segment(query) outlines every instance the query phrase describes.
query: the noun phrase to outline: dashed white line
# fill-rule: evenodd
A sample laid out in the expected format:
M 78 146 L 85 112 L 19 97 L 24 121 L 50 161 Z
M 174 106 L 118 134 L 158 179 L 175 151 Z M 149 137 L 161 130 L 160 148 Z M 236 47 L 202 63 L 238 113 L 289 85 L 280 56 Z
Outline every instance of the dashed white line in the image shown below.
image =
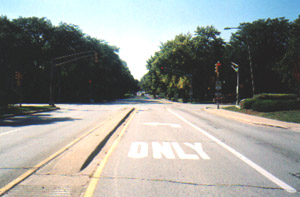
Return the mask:
M 271 181 L 286 191 L 290 193 L 295 193 L 298 191 L 297 190 L 293 188 L 273 175 L 266 170 L 261 167 L 243 155 L 237 151 L 221 141 L 204 130 L 198 127 L 187 120 L 178 114 L 169 109 L 168 110 L 168 111 L 180 119 L 184 122 L 200 132 L 227 150 L 254 169 Z

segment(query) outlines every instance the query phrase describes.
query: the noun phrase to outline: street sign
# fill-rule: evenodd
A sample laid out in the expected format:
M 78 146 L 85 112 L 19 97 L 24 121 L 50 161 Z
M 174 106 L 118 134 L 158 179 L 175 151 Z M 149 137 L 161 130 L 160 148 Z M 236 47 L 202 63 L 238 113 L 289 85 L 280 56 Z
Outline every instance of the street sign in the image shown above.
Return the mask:
M 221 90 L 222 85 L 221 81 L 216 81 L 216 90 Z

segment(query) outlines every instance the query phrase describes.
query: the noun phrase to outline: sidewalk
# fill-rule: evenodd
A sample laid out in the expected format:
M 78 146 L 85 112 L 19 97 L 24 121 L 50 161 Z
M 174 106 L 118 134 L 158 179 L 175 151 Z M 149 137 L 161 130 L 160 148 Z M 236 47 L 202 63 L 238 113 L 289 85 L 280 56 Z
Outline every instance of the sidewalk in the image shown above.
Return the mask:
M 270 119 L 257 116 L 250 115 L 242 113 L 230 111 L 229 110 L 217 109 L 211 109 L 205 108 L 205 111 L 212 114 L 239 121 L 251 124 L 266 126 L 274 127 L 292 130 L 296 132 L 300 132 L 300 124 L 294 123 L 285 122 L 277 120 Z

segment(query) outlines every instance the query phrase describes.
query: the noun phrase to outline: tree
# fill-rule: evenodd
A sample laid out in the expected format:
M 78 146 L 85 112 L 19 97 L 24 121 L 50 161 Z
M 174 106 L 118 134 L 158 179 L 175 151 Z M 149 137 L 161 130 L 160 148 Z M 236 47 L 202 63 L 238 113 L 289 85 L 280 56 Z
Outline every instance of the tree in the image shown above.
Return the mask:
M 178 34 L 174 39 L 161 44 L 160 51 L 156 52 L 147 62 L 147 68 L 149 71 L 144 77 L 142 81 L 143 82 L 142 86 L 155 95 L 158 94 L 163 94 L 167 97 L 176 99 L 181 98 L 188 100 L 190 89 L 193 88 L 194 92 L 194 99 L 200 100 L 213 98 L 212 86 L 214 83 L 214 64 L 221 59 L 224 47 L 224 41 L 219 37 L 220 33 L 214 27 L 209 26 L 207 27 L 198 27 L 194 36 L 189 33 L 187 34 Z M 160 68 L 165 68 L 166 72 L 162 72 Z
M 242 98 L 251 96 L 251 79 L 249 63 L 249 49 L 250 51 L 253 68 L 253 73 L 255 89 L 255 94 L 266 92 L 282 92 L 286 91 L 286 86 L 281 83 L 280 76 L 276 70 L 276 66 L 285 54 L 288 46 L 290 23 L 285 18 L 278 18 L 274 19 L 262 19 L 249 23 L 243 23 L 238 27 L 241 29 L 232 35 L 229 45 L 227 49 L 228 58 L 235 62 L 239 63 L 240 67 L 242 90 Z
M 63 66 L 55 67 L 54 88 L 54 96 L 61 101 L 89 101 L 91 97 L 99 100 L 121 98 L 127 91 L 135 91 L 137 88 L 137 83 L 132 76 L 125 62 L 120 59 L 117 53 L 119 48 L 108 45 L 105 41 L 96 39 L 84 34 L 78 26 L 62 23 L 58 26 L 53 26 L 50 21 L 45 18 L 30 17 L 26 18 L 21 17 L 10 21 L 5 17 L 0 17 L 0 64 L 1 74 L 0 95 L 2 99 L 0 103 L 5 106 L 9 103 L 16 103 L 22 92 L 23 100 L 27 102 L 48 102 L 49 97 L 50 71 L 52 60 L 58 57 L 70 55 L 76 53 L 88 51 L 96 51 L 99 55 L 99 63 L 93 62 L 91 57 L 69 63 Z M 22 73 L 23 78 L 21 87 L 17 87 L 14 77 L 14 73 L 18 71 Z

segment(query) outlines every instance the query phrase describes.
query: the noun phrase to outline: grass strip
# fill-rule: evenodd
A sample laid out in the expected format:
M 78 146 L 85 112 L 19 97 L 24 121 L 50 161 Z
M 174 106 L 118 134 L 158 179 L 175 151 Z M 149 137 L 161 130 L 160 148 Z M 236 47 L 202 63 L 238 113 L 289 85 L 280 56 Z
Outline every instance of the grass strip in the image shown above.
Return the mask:
M 231 106 L 222 108 L 223 109 L 231 111 L 243 113 L 247 114 L 252 115 L 263 117 L 273 119 L 287 122 L 300 123 L 300 110 L 279 111 L 273 112 L 259 112 L 248 109 L 240 109 L 234 106 Z

